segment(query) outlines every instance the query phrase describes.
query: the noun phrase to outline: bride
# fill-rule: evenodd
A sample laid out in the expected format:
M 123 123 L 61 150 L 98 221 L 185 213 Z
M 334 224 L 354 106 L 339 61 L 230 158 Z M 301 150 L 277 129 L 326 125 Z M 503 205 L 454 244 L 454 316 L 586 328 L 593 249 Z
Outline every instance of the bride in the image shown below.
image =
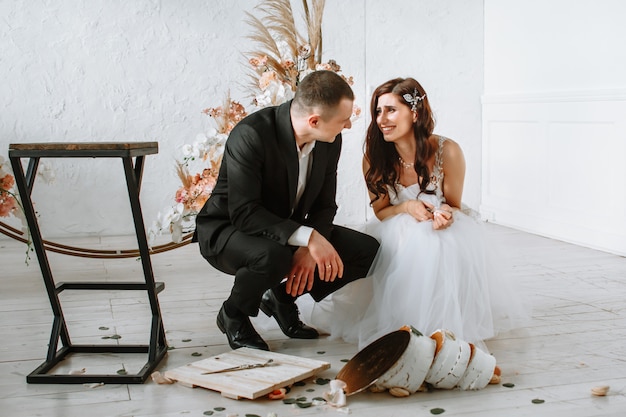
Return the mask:
M 371 232 L 380 240 L 381 245 L 367 279 L 352 283 L 333 295 L 331 299 L 315 304 L 311 312 L 310 323 L 334 336 L 358 343 L 361 349 L 382 335 L 409 324 L 427 336 L 441 328 L 450 330 L 459 338 L 484 347 L 483 340 L 491 338 L 499 332 L 519 326 L 529 315 L 518 292 L 514 292 L 494 263 L 495 259 L 476 214 L 461 204 L 465 172 L 465 160 L 460 146 L 453 140 L 433 134 L 434 122 L 426 92 L 416 80 L 397 78 L 384 83 L 376 89 L 371 100 L 372 121 L 367 132 L 363 170 L 373 210 L 379 221 Z

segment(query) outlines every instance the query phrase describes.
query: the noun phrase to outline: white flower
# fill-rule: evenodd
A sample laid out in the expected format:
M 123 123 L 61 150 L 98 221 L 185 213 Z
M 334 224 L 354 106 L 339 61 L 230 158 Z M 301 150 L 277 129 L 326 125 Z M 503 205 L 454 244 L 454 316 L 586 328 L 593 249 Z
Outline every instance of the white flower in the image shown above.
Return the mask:
M 172 242 L 179 243 L 182 241 L 183 233 L 182 221 L 180 218 L 179 221 L 173 222 L 171 225 Z
M 55 179 L 56 178 L 55 173 L 51 167 L 47 164 L 45 162 L 41 162 L 39 166 L 38 173 L 37 175 L 46 183 L 49 184 L 53 183 Z
M 181 148 L 182 153 L 185 158 L 189 158 L 193 156 L 193 146 L 190 144 L 184 144 Z
M 282 104 L 293 97 L 293 91 L 289 88 L 285 88 L 284 84 L 277 81 L 272 81 L 263 92 L 262 94 L 256 96 L 256 102 L 259 107 L 263 107 Z

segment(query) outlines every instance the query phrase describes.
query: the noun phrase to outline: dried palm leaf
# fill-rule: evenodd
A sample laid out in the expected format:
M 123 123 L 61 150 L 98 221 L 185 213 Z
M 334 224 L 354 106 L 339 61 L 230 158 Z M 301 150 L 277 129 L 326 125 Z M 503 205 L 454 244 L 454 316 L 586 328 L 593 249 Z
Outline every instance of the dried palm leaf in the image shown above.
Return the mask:
M 247 12 L 246 13 L 248 18 L 246 21 L 253 29 L 253 33 L 246 37 L 258 44 L 261 52 L 250 52 L 259 56 L 267 55 L 268 59 L 268 65 L 280 75 L 284 75 L 285 71 L 280 64 L 281 60 L 281 55 L 280 50 L 273 35 L 262 21 L 258 18 Z
M 294 18 L 290 0 L 265 0 L 257 7 L 267 15 L 263 20 L 269 30 L 275 32 L 279 38 L 285 42 L 288 46 L 292 57 L 295 58 L 297 55 L 298 47 L 302 42 L 303 38 L 297 30 Z
M 315 65 L 321 63 L 322 53 L 322 21 L 325 4 L 325 0 L 312 0 L 312 8 L 309 7 L 308 0 L 303 0 L 303 5 L 305 12 L 305 18 L 309 42 L 312 53 L 308 60 L 308 67 L 315 70 Z
M 177 174 L 179 177 L 184 188 L 187 189 L 192 185 L 192 179 L 187 168 L 184 164 L 178 163 L 177 166 Z

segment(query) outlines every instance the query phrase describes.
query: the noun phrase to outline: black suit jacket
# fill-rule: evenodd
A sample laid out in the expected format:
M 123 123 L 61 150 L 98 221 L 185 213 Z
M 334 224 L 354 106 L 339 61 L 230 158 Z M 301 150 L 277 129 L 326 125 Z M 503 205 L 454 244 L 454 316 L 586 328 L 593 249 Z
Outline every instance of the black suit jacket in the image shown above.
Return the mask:
M 342 139 L 340 134 L 333 143 L 317 142 L 311 155 L 313 159 L 306 187 L 297 208 L 295 202 L 299 167 L 294 133 L 290 117 L 290 101 L 279 106 L 261 109 L 239 122 L 231 132 L 227 140 L 217 183 L 211 195 L 197 216 L 195 238 L 199 243 L 201 252 L 205 257 L 218 255 L 228 239 L 236 230 L 249 235 L 266 238 L 286 245 L 289 238 L 300 225 L 310 226 L 329 239 L 337 207 L 335 199 L 336 191 L 336 174 Z

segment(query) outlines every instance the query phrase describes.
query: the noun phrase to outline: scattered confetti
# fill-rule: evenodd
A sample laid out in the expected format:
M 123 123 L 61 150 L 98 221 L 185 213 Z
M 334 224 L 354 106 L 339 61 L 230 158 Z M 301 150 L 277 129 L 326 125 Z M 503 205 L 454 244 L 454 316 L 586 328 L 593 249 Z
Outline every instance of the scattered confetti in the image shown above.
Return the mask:
M 184 343 L 190 342 L 193 340 L 191 339 L 183 339 L 182 342 L 186 342 Z
M 214 414 L 214 412 L 210 410 L 206 411 L 202 414 L 204 415 L 208 415 L 209 416 Z
M 341 359 L 340 361 L 345 363 L 349 362 L 349 359 Z
M 296 400 L 296 402 L 305 402 L 307 401 L 307 397 L 303 397 L 305 396 L 302 397 L 298 397 Z
M 310 402 L 296 402 L 296 405 L 300 408 L 307 408 L 311 407 L 312 403 Z
M 122 375 L 127 375 L 127 371 L 124 369 L 119 369 L 118 371 L 117 369 L 117 374 Z
M 512 388 L 515 386 L 513 383 L 503 383 L 502 385 L 503 387 Z
M 534 404 L 541 404 L 545 402 L 545 400 L 541 399 L 533 399 L 532 402 Z
M 330 381 L 330 379 L 324 378 L 316 378 L 314 382 L 319 385 L 325 385 L 329 383 Z
M 306 392 L 313 392 L 316 390 L 312 388 L 308 388 L 310 389 L 306 389 Z
M 316 353 L 322 355 L 326 353 L 325 351 L 319 351 Z
M 245 417 L 260 417 L 259 415 L 255 414 L 245 414 Z
M 98 330 L 103 330 L 103 331 L 105 330 L 109 330 L 109 328 L 110 327 L 102 326 L 98 328 L 100 329 Z
M 214 410 L 220 412 L 218 411 L 223 411 L 227 408 L 223 407 L 214 407 Z
M 303 386 L 307 384 L 303 381 L 298 381 L 293 384 L 295 386 Z
M 441 414 L 445 412 L 445 410 L 441 408 L 434 408 L 430 410 L 431 414 L 436 415 Z
M 190 355 L 196 357 L 202 356 L 202 353 L 198 352 L 194 352 Z
M 113 334 L 115 335 L 110 336 L 110 339 L 120 339 L 123 337 L 117 334 Z
M 286 394 L 286 389 L 282 388 L 278 389 L 276 389 L 272 391 L 272 392 L 268 394 L 268 398 L 271 400 L 275 400 L 284 399 Z
M 285 398 L 287 399 L 283 399 L 283 403 L 286 404 L 294 404 L 296 401 L 296 399 L 292 398 Z
M 158 384 L 172 384 L 176 381 L 170 379 L 166 377 L 158 371 L 156 371 L 151 374 L 151 377 L 154 382 Z
M 603 385 L 605 386 L 597 386 L 592 388 L 591 390 L 591 394 L 595 396 L 605 396 L 608 392 L 610 388 L 608 385 Z

